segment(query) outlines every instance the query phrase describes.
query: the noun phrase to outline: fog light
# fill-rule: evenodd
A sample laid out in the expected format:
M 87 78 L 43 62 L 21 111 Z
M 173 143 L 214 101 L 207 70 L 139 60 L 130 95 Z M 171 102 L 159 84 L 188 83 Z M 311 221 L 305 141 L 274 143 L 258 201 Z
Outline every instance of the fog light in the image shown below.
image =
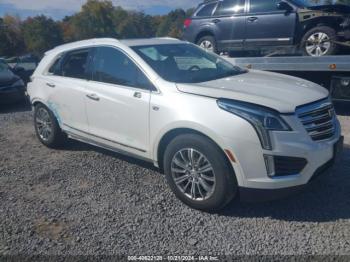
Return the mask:
M 307 164 L 307 160 L 303 158 L 293 157 L 284 156 L 280 156 L 264 155 L 264 160 L 267 172 L 267 175 L 271 178 L 275 178 L 300 174 Z
M 267 174 L 270 178 L 271 177 L 275 176 L 275 169 L 274 156 L 268 155 L 264 155 L 264 158 Z
M 340 82 L 341 86 L 346 87 L 348 87 L 350 84 L 350 79 L 342 79 Z

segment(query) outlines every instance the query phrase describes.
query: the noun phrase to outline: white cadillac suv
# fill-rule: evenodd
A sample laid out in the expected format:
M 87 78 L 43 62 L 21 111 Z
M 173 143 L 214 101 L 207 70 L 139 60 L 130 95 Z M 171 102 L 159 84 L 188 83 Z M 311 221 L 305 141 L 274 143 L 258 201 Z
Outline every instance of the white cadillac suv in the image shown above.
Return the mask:
M 339 149 L 343 143 L 340 126 L 327 90 L 316 84 L 297 78 L 272 73 L 240 69 L 218 56 L 189 43 L 169 38 L 155 38 L 138 40 L 92 39 L 60 46 L 46 53 L 28 85 L 28 93 L 34 109 L 35 130 L 40 141 L 48 147 L 59 147 L 67 137 L 150 161 L 165 173 L 169 186 L 178 198 L 193 208 L 210 211 L 221 209 L 237 195 L 246 200 L 259 200 L 279 197 L 301 188 L 316 176 L 332 165 Z

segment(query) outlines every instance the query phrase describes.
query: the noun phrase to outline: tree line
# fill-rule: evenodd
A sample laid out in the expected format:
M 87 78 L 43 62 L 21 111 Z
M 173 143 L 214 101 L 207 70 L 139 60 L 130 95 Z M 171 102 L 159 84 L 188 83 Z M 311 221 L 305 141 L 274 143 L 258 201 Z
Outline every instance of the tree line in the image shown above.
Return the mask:
M 111 1 L 107 0 L 88 0 L 82 7 L 80 11 L 71 16 L 66 17 L 60 21 L 56 21 L 44 15 L 29 17 L 23 20 L 16 16 L 6 15 L 0 19 L 0 56 L 15 56 L 28 53 L 32 53 L 39 56 L 48 50 L 58 45 L 69 42 L 98 37 L 130 38 L 155 37 L 168 36 L 180 38 L 184 19 L 192 14 L 193 9 L 186 10 L 178 9 L 172 11 L 166 15 L 160 15 L 152 16 L 141 12 L 125 10 L 121 7 L 113 5 Z M 350 4 L 350 0 L 309 0 L 318 3 L 335 3 Z
M 67 16 L 60 21 L 55 21 L 51 18 L 43 15 L 33 17 L 29 17 L 23 20 L 16 16 L 6 15 L 0 19 L 0 56 L 15 56 L 28 53 L 32 53 L 40 56 L 46 51 L 58 45 L 69 42 L 98 37 L 130 38 L 155 37 L 167 36 L 176 37 L 180 37 L 184 19 L 192 14 L 193 9 L 186 10 L 178 9 L 172 11 L 166 15 L 159 15 L 151 16 L 142 12 L 125 10 L 121 7 L 113 5 L 111 1 L 107 0 L 89 0 L 82 6 L 81 11 L 71 16 Z

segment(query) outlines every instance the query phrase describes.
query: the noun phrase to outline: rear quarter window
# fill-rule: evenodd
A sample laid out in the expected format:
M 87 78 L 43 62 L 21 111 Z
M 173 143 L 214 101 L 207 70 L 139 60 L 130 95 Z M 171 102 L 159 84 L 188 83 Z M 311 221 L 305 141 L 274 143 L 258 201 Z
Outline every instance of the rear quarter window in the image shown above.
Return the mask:
M 61 65 L 62 56 L 58 56 L 60 57 L 56 58 L 52 65 L 50 67 L 48 71 L 49 74 L 52 75 L 61 75 L 60 65 Z

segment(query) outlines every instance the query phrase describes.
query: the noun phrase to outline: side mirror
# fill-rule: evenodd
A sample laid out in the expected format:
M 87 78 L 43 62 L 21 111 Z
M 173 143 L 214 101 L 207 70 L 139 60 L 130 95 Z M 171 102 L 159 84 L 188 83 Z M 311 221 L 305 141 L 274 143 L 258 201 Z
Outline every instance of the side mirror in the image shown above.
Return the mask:
M 277 4 L 277 9 L 281 10 L 285 10 L 285 11 L 289 12 L 293 11 L 293 7 L 287 3 L 282 1 Z

